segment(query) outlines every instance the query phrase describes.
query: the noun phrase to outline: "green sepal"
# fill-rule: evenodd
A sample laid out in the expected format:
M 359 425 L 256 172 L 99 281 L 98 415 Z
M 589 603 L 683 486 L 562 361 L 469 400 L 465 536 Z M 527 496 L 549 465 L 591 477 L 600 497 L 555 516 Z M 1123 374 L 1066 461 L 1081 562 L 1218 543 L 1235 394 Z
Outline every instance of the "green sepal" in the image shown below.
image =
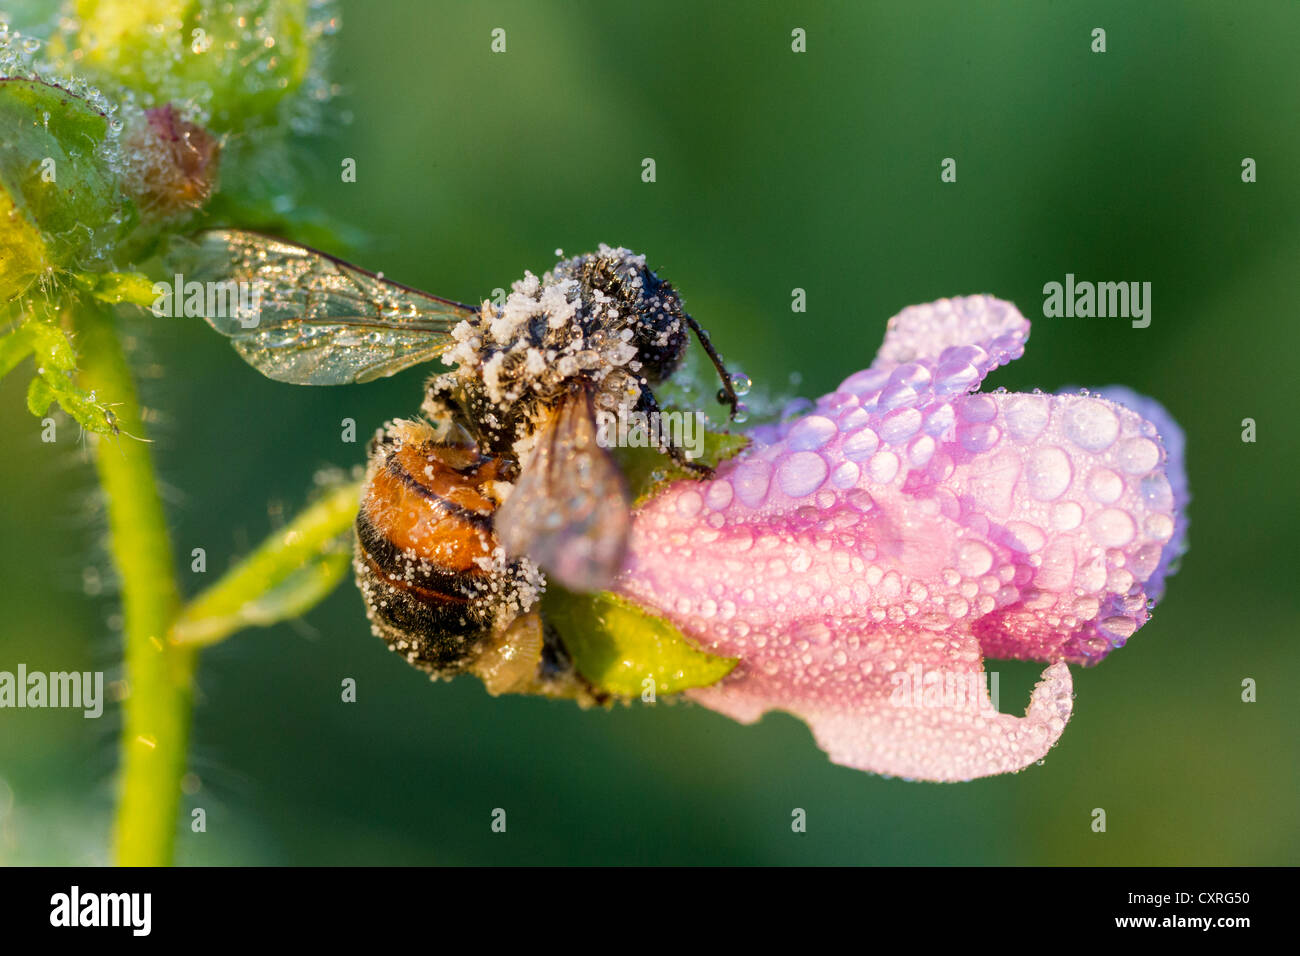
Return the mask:
M 674 625 L 610 591 L 592 595 L 573 594 L 550 582 L 542 602 L 543 618 L 558 631 L 580 674 L 598 690 L 624 698 L 640 697 L 648 687 L 658 696 L 717 683 L 735 667 L 736 659 L 714 656 L 696 648 Z
M 617 447 L 612 450 L 628 483 L 634 506 L 638 506 L 656 494 L 669 483 L 683 479 L 700 479 L 700 474 L 684 468 L 656 448 Z M 745 435 L 705 430 L 702 452 L 697 461 L 711 468 L 743 451 L 751 441 Z
M 158 298 L 153 289 L 155 283 L 142 273 L 105 272 L 76 274 L 72 278 L 75 285 L 83 291 L 100 301 L 110 304 L 128 303 L 146 308 L 152 308 Z

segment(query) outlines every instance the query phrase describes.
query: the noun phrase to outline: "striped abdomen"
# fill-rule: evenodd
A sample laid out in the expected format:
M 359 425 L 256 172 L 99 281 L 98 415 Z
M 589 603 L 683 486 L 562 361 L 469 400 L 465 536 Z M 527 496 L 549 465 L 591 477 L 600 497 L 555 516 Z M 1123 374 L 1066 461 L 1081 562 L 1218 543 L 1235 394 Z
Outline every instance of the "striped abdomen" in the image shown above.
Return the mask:
M 501 556 L 491 524 L 497 505 L 494 485 L 505 477 L 503 460 L 480 456 L 475 449 L 437 444 L 433 429 L 421 423 L 395 422 L 374 445 L 356 525 L 357 545 L 355 568 L 374 631 L 414 665 L 442 677 L 462 671 L 497 620 L 517 602 L 517 573 Z

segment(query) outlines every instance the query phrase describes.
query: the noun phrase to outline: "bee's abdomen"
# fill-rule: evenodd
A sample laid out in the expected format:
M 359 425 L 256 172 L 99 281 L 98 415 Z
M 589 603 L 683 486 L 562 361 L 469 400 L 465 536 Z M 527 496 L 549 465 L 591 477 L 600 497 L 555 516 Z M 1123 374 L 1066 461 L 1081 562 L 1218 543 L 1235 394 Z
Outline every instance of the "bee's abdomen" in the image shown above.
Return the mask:
M 491 627 L 493 603 L 485 598 L 495 587 L 491 569 L 497 545 L 491 522 L 496 505 L 484 490 L 497 476 L 498 460 L 480 458 L 476 453 L 434 444 L 426 427 L 405 422 L 394 426 L 373 453 L 356 524 L 357 548 L 355 570 L 375 632 L 414 665 L 443 677 L 461 671 Z

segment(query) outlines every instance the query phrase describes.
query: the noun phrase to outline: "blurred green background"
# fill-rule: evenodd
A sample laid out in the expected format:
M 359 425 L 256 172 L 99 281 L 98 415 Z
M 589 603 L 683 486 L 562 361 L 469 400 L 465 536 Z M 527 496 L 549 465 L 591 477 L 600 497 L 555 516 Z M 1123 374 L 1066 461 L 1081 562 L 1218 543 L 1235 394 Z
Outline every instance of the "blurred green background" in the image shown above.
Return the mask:
M 765 386 L 817 396 L 872 360 L 888 316 L 907 304 L 978 291 L 1013 299 L 1035 323 L 1026 356 L 987 382 L 1014 390 L 1123 382 L 1164 402 L 1188 433 L 1192 547 L 1150 624 L 1098 668 L 1076 672 L 1076 715 L 1044 764 L 1015 775 L 945 786 L 884 779 L 832 766 L 793 717 L 772 715 L 750 728 L 685 703 L 590 713 L 537 699 L 490 699 L 473 679 L 433 685 L 371 637 L 351 583 L 298 623 L 238 635 L 202 657 L 191 764 L 202 785 L 187 801 L 177 856 L 184 863 L 714 863 L 1279 864 L 1300 862 L 1297 765 L 1296 437 L 1292 392 L 1300 334 L 1295 315 L 1300 232 L 1300 94 L 1294 59 L 1300 7 L 1288 2 L 883 4 L 461 3 L 345 2 L 332 72 L 344 88 L 325 135 L 303 140 L 297 155 L 313 201 L 369 238 L 337 252 L 407 283 L 468 302 L 601 241 L 632 246 L 673 281 L 727 356 Z M 348 389 L 294 388 L 260 378 L 201 322 L 138 317 L 132 324 L 183 579 L 194 592 L 304 501 L 316 468 L 360 463 L 364 446 L 340 443 L 340 419 L 354 418 L 362 438 L 387 418 L 416 412 L 424 370 Z M 114 599 L 95 579 L 108 574 L 91 473 L 70 423 L 45 446 L 14 374 L 1 386 L 0 669 L 101 669 L 120 677 Z M 0 718 L 0 861 L 53 863 L 106 860 L 117 709 L 94 722 L 68 712 L 7 711 Z M 1070 271 L 1081 279 L 1151 281 L 1154 321 L 1141 331 L 1118 319 L 1042 319 L 1042 285 Z M 990 663 L 1003 674 L 1002 710 L 1020 713 L 1039 667 Z M 208 550 L 207 579 L 189 574 L 191 548 Z M 206 808 L 207 833 L 189 832 L 188 808 Z M 790 314 L 792 288 L 807 289 L 808 314 Z M 341 158 L 357 159 L 358 182 L 340 183 Z M 808 833 L 791 833 L 791 808 L 807 809 Z M 957 183 L 940 183 L 942 158 L 957 158 Z M 358 702 L 340 703 L 342 678 L 358 680 Z M 1258 680 L 1258 703 L 1240 702 L 1244 677 Z M 1106 28 L 1107 53 L 1090 53 L 1092 28 Z M 494 27 L 507 30 L 507 53 L 488 51 Z M 1258 161 L 1258 183 L 1241 183 L 1241 160 Z M 508 810 L 507 834 L 488 828 L 495 807 Z M 1240 441 L 1244 417 L 1258 421 L 1258 443 Z M 807 30 L 807 53 L 791 53 L 792 28 Z M 1094 807 L 1108 812 L 1108 833 L 1090 831 Z M 657 160 L 657 183 L 641 182 L 642 158 Z

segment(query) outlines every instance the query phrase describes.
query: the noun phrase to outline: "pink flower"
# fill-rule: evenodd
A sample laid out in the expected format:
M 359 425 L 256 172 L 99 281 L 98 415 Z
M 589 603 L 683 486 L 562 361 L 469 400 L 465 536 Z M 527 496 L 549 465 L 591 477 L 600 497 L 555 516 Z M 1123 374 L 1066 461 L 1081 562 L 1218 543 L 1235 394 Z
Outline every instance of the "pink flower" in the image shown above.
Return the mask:
M 1069 663 L 1094 665 L 1143 626 L 1184 543 L 1186 494 L 1180 430 L 1158 404 L 1122 389 L 1076 394 L 971 393 L 988 372 L 1022 355 L 1030 324 L 1010 303 L 979 295 L 908 308 L 891 320 L 878 358 L 796 421 L 754 429 L 752 446 L 706 482 L 677 482 L 638 510 L 618 591 L 667 618 L 706 651 L 741 659 L 720 684 L 688 692 L 699 703 L 747 724 L 774 708 L 802 717 L 833 762 L 878 773 L 943 782 L 1019 770 L 1041 759 L 1059 738 L 1073 708 Z M 1047 662 L 1024 717 L 998 713 L 991 703 L 982 668 L 983 656 Z

